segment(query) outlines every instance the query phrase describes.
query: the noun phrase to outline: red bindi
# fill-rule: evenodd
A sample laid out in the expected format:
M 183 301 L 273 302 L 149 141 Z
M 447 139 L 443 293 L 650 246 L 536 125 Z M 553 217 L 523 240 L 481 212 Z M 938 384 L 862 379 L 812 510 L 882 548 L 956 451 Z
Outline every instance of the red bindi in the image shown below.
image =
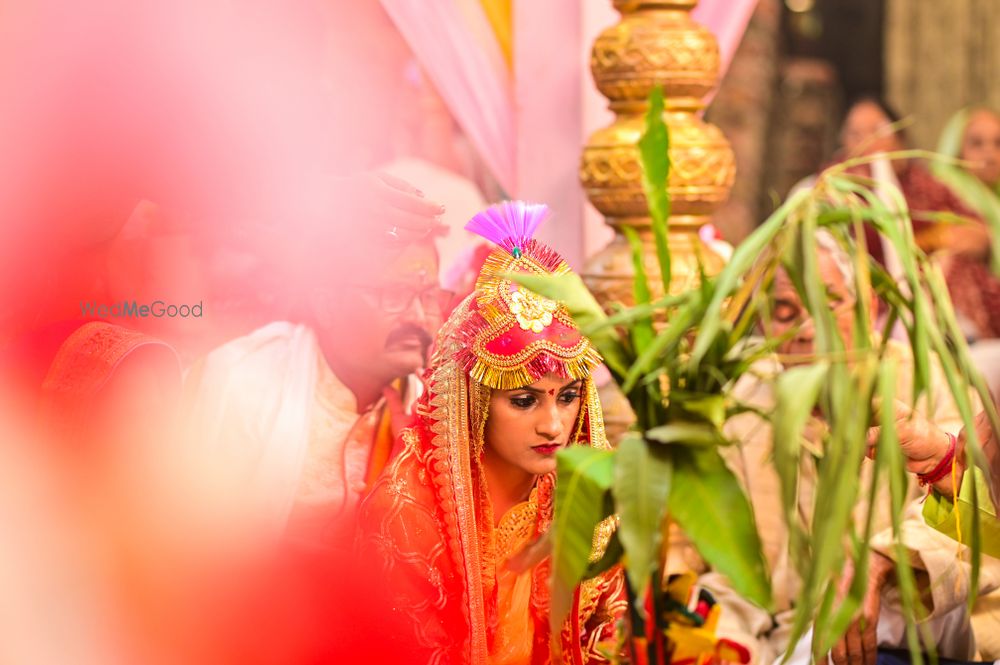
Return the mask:
M 548 394 L 554 396 L 555 394 L 555 389 L 550 389 L 546 392 L 548 392 Z

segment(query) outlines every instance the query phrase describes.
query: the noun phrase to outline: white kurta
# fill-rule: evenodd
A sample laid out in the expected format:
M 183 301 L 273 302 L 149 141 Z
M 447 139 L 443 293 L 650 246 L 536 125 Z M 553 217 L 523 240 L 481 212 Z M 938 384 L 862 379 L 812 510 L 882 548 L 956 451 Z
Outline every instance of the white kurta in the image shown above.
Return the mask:
M 305 326 L 277 321 L 212 350 L 189 374 L 187 384 L 194 434 L 203 450 L 224 460 L 229 472 L 246 483 L 239 489 L 277 530 L 283 529 L 292 511 L 320 509 L 326 518 L 351 514 L 363 494 L 375 427 L 384 406 L 381 402 L 361 415 L 354 394 L 337 378 L 325 360 L 313 332 Z

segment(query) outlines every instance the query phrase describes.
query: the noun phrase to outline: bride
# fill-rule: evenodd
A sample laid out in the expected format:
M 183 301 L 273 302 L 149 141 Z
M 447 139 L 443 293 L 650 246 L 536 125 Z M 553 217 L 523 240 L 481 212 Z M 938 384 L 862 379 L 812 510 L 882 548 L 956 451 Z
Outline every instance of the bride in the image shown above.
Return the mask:
M 615 568 L 578 588 L 573 611 L 557 637 L 549 633 L 549 560 L 523 570 L 510 559 L 547 531 L 552 520 L 557 450 L 574 445 L 607 447 L 601 411 L 591 373 L 600 359 L 595 349 L 579 332 L 563 306 L 529 292 L 507 278 L 510 273 L 563 274 L 570 270 L 559 254 L 530 237 L 549 212 L 546 206 L 507 201 L 477 215 L 466 227 L 498 244 L 481 269 L 474 292 L 454 311 L 439 334 L 416 424 L 402 433 L 404 451 L 382 475 L 361 510 L 361 543 L 364 551 L 382 559 L 394 608 L 412 628 L 398 648 L 433 663 L 516 664 L 547 663 L 557 657 L 574 664 L 605 662 L 615 650 L 615 624 L 627 608 L 622 573 Z

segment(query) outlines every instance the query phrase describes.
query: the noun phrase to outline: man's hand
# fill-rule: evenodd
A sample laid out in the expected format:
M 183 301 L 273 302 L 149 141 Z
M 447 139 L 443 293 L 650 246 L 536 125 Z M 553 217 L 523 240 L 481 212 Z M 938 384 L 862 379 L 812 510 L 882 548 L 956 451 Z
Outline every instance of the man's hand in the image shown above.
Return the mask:
M 893 407 L 895 411 L 895 424 L 900 446 L 906 458 L 906 469 L 914 474 L 926 473 L 934 469 L 947 454 L 950 447 L 950 438 L 946 433 L 922 416 L 912 410 L 903 402 L 895 400 Z M 869 429 L 867 456 L 871 458 L 875 456 L 881 428 L 877 426 Z
M 918 414 L 910 410 L 906 404 L 897 400 L 894 405 L 895 411 L 895 425 L 902 451 L 906 458 L 906 469 L 914 474 L 926 474 L 937 468 L 948 455 L 951 448 L 951 436 Z M 959 485 L 965 468 L 964 448 L 965 434 L 964 429 L 958 437 L 954 453 Z M 874 458 L 879 437 L 880 427 L 871 427 L 868 433 L 868 457 Z M 933 486 L 938 493 L 949 495 L 953 492 L 951 473 L 938 480 Z
M 875 665 L 877 658 L 877 629 L 881 599 L 881 591 L 892 573 L 894 566 L 893 562 L 883 555 L 873 552 L 870 558 L 866 591 L 862 603 L 860 616 L 852 622 L 846 633 L 834 646 L 830 654 L 834 665 Z M 841 579 L 840 590 L 841 599 L 846 596 L 855 575 L 852 561 L 848 559 L 844 575 Z
M 342 184 L 344 193 L 353 203 L 352 207 L 368 218 L 364 222 L 373 233 L 384 235 L 387 239 L 406 242 L 444 233 L 446 229 L 439 218 L 444 212 L 444 206 L 426 199 L 421 191 L 404 181 L 384 173 L 365 173 L 346 179 Z
M 946 227 L 946 247 L 950 253 L 963 255 L 969 258 L 982 260 L 988 257 L 990 252 L 990 233 L 984 224 L 973 221 Z

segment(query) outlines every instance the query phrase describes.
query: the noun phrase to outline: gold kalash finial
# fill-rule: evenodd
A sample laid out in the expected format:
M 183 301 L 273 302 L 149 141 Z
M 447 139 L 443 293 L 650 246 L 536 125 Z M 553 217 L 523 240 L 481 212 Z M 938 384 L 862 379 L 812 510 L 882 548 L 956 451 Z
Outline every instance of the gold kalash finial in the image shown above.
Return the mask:
M 599 91 L 608 98 L 616 119 L 611 125 L 592 134 L 583 152 L 580 178 L 589 199 L 617 232 L 613 241 L 586 262 L 584 280 L 602 303 L 617 302 L 631 303 L 633 273 L 630 247 L 619 229 L 627 225 L 635 228 L 644 242 L 646 265 L 652 288 L 660 284 L 642 179 L 637 143 L 643 131 L 648 96 L 655 86 L 663 85 L 666 109 L 664 118 L 669 128 L 671 169 L 668 187 L 672 202 L 668 233 L 673 257 L 671 291 L 679 292 L 693 286 L 698 279 L 697 258 L 698 252 L 709 275 L 721 270 L 722 260 L 699 241 L 698 230 L 727 198 L 735 175 L 735 156 L 721 130 L 698 117 L 707 95 L 717 83 L 719 67 L 718 44 L 713 34 L 692 20 L 690 13 L 698 0 L 612 0 L 622 17 L 619 23 L 605 30 L 594 44 L 591 61 L 592 74 Z

